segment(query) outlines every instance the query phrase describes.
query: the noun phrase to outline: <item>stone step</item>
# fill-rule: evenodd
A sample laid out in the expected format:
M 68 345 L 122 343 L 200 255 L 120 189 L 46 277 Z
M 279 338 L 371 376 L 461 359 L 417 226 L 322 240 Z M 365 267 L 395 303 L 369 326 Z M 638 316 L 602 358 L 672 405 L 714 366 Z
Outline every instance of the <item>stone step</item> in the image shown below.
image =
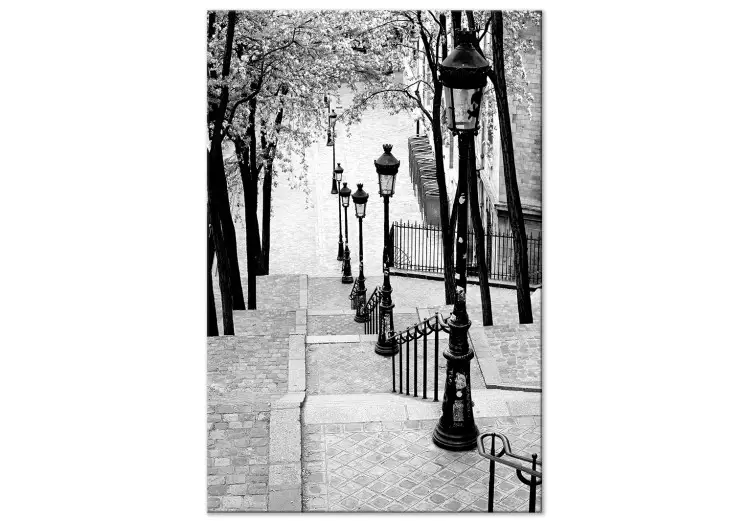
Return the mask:
M 302 409 L 303 424 L 356 423 L 378 421 L 437 420 L 441 415 L 441 403 L 392 393 L 375 393 L 369 394 L 325 395 L 308 395 Z M 474 414 L 475 418 L 511 416 L 541 416 L 541 393 L 530 393 L 492 389 L 471 391 L 474 404 Z

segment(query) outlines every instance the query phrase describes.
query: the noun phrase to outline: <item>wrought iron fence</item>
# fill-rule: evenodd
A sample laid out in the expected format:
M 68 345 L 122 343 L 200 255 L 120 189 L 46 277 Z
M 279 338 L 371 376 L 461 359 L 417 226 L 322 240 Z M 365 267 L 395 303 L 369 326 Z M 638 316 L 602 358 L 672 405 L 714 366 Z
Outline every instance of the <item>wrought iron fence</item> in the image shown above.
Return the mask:
M 400 332 L 394 333 L 392 337 L 398 346 L 398 391 L 396 391 L 396 356 L 392 356 L 392 380 L 393 392 L 403 393 L 404 381 L 406 389 L 405 394 L 410 395 L 410 346 L 413 341 L 413 396 L 418 397 L 418 376 L 419 372 L 418 363 L 418 340 L 422 339 L 423 354 L 422 359 L 422 398 L 427 399 L 428 338 L 429 335 L 434 333 L 434 372 L 433 401 L 438 401 L 438 390 L 439 384 L 438 365 L 439 359 L 438 348 L 440 331 L 450 333 L 450 327 L 440 313 L 436 312 L 434 316 L 428 318 Z
M 394 222 L 390 230 L 392 246 L 391 260 L 394 268 L 412 271 L 435 273 L 443 273 L 443 260 L 442 231 L 440 226 L 436 226 L 409 222 Z M 485 250 L 489 279 L 515 281 L 514 245 L 512 231 L 500 233 L 485 233 Z M 541 233 L 535 235 L 533 232 L 527 235 L 527 247 L 530 284 L 542 284 L 542 240 Z M 467 253 L 467 275 L 472 276 L 478 275 L 478 263 L 474 235 L 471 231 L 468 236 Z
M 480 455 L 490 460 L 489 473 L 490 471 L 488 498 L 488 512 L 493 512 L 494 506 L 495 461 L 516 469 L 516 475 L 520 481 L 530 487 L 529 496 L 529 512 L 535 512 L 536 494 L 536 487 L 542 484 L 542 472 L 536 468 L 542 466 L 541 460 L 537 460 L 537 454 L 532 454 L 531 458 L 515 454 L 511 450 L 510 441 L 503 433 L 484 433 L 477 438 L 477 450 Z M 487 454 L 484 439 L 491 436 L 491 451 Z M 495 438 L 501 439 L 502 447 L 496 454 L 495 449 Z M 523 465 L 513 460 L 531 463 L 531 468 Z M 529 474 L 529 478 L 524 477 L 523 473 Z

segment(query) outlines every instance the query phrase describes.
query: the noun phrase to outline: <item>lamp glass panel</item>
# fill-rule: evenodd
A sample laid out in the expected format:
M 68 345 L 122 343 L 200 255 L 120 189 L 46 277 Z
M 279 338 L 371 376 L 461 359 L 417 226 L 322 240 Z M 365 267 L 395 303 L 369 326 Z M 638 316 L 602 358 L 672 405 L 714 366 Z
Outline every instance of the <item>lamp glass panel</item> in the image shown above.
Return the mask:
M 361 218 L 365 217 L 365 213 L 366 203 L 355 203 L 355 210 L 356 216 Z
M 453 89 L 449 88 L 444 88 L 444 102 L 446 107 L 447 125 L 449 129 L 455 129 L 454 117 L 453 116 L 454 112 L 453 95 Z
M 346 195 L 341 195 L 341 203 L 343 207 L 347 207 L 349 206 L 349 202 L 350 196 Z
M 482 96 L 482 88 L 477 89 L 448 89 L 452 91 L 453 105 L 453 116 L 455 119 L 455 129 L 459 131 L 464 130 L 474 130 L 477 128 Z M 450 123 L 450 111 L 449 109 L 449 125 Z
M 387 175 L 382 174 L 379 175 L 380 187 L 380 191 L 383 196 L 389 195 L 387 196 L 393 195 L 395 175 Z

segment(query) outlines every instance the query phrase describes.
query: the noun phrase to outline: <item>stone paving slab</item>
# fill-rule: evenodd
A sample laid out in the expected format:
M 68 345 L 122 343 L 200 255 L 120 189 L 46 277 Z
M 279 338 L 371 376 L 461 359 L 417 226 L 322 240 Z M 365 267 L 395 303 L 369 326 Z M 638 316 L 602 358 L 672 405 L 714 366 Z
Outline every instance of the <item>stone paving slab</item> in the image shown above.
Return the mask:
M 477 361 L 480 366 L 485 382 L 487 388 L 503 388 L 494 353 L 487 339 L 484 327 L 474 327 L 469 329 L 469 338 L 471 345 L 475 352 Z
M 436 420 L 408 420 L 403 421 L 371 421 L 356 423 L 306 424 L 303 429 L 303 511 L 341 511 L 450 512 L 487 511 L 489 462 L 475 451 L 451 452 L 435 446 L 431 438 Z M 476 420 L 480 432 L 498 432 L 507 434 L 514 452 L 528 455 L 533 452 L 541 455 L 541 430 L 539 417 L 511 418 L 488 417 Z M 528 506 L 528 488 L 519 481 L 512 469 L 496 464 L 495 512 L 527 511 Z M 541 511 L 541 486 L 537 490 L 537 511 Z

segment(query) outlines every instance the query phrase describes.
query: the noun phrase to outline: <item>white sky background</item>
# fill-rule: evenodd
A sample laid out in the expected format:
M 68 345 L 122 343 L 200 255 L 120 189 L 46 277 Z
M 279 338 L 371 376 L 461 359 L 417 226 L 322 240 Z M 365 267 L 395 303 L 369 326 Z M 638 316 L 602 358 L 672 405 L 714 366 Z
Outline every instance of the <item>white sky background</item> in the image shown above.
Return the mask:
M 747 418 L 745 401 L 748 364 L 746 230 L 748 85 L 746 3 L 712 2 L 699 7 L 677 2 L 515 2 L 512 8 L 543 8 L 544 393 L 545 515 L 555 519 L 732 519 L 746 516 Z M 205 13 L 208 3 L 186 1 L 109 3 L 72 2 L 4 5 L 0 48 L 3 54 L 2 203 L 3 242 L 2 377 L 4 470 L 3 507 L 5 519 L 197 519 L 205 515 Z M 233 7 L 277 7 L 235 1 Z M 502 8 L 496 3 L 474 1 L 472 6 Z M 436 2 L 428 7 L 452 6 L 461 2 Z

